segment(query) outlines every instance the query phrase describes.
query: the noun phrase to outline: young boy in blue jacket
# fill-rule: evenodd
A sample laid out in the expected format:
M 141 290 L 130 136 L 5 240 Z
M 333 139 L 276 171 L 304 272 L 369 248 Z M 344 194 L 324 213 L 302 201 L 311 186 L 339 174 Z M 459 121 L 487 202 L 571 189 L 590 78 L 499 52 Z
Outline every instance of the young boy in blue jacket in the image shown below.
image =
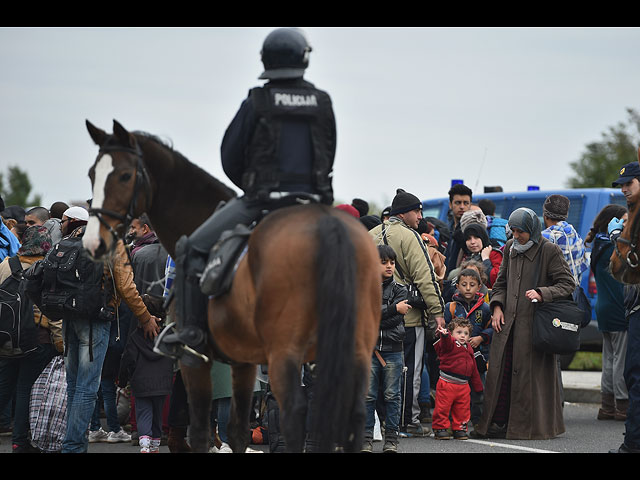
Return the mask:
M 373 431 L 375 420 L 374 414 L 379 391 L 382 391 L 385 409 L 385 423 L 383 452 L 388 453 L 397 452 L 401 402 L 401 381 L 404 364 L 403 352 L 404 328 L 404 316 L 410 308 L 407 301 L 408 293 L 406 287 L 394 281 L 393 277 L 395 269 L 396 253 L 389 245 L 379 245 L 378 249 L 381 262 L 382 290 L 382 310 L 379 334 L 372 360 L 369 390 L 366 399 L 366 414 L 364 452 L 372 452 L 373 446 Z
M 476 269 L 464 269 L 458 276 L 456 291 L 452 297 L 452 301 L 446 304 L 444 315 L 446 325 L 452 318 L 461 317 L 469 320 L 472 325 L 472 331 L 468 343 L 474 350 L 479 373 L 483 384 L 486 377 L 487 364 L 489 359 L 489 347 L 493 332 L 491 324 L 491 313 L 489 305 L 485 302 L 484 297 L 480 291 L 482 281 Z M 471 392 L 471 423 L 475 424 L 480 418 L 482 412 L 483 398 L 483 392 Z

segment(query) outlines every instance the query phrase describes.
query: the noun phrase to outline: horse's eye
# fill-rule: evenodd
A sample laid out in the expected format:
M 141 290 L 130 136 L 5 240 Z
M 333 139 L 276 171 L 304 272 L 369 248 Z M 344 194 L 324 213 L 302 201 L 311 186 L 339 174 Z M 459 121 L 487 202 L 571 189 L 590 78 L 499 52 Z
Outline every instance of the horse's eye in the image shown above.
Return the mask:
M 132 174 L 130 173 L 125 173 L 120 176 L 120 181 L 122 182 L 126 182 L 130 180 L 132 176 Z

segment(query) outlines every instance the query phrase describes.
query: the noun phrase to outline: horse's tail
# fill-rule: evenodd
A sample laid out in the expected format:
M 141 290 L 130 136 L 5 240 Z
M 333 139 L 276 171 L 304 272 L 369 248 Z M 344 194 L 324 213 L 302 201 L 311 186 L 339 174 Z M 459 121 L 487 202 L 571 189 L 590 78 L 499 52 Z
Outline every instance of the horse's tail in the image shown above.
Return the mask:
M 335 216 L 329 214 L 321 217 L 317 226 L 316 274 L 317 330 L 316 364 L 312 398 L 311 439 L 316 442 L 319 451 L 326 452 L 345 440 L 349 416 L 352 406 L 352 389 L 355 379 L 354 359 L 356 314 L 356 252 L 348 231 L 343 222 Z

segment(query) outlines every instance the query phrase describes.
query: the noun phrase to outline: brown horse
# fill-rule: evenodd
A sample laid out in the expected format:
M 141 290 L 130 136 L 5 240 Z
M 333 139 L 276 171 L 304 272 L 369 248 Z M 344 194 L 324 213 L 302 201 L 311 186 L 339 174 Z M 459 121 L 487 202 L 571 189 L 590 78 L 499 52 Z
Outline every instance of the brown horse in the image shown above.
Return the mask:
M 299 452 L 303 450 L 305 434 L 314 439 L 319 451 L 333 451 L 337 445 L 348 451 L 360 451 L 364 434 L 365 402 L 372 353 L 378 332 L 381 306 L 381 284 L 377 251 L 366 229 L 355 219 L 339 210 L 320 205 L 302 205 L 281 208 L 267 215 L 250 235 L 248 254 L 240 261 L 231 290 L 226 295 L 209 301 L 209 358 L 230 360 L 232 371 L 232 407 L 229 428 L 229 443 L 234 452 L 244 452 L 248 443 L 249 417 L 257 364 L 267 365 L 270 385 L 280 407 L 280 425 L 288 451 Z M 219 202 L 230 197 L 230 192 L 217 181 L 152 136 L 136 132 L 130 133 L 114 120 L 113 134 L 109 135 L 87 122 L 88 133 L 101 150 L 89 173 L 93 189 L 92 214 L 85 235 L 85 247 L 97 257 L 110 254 L 117 238 L 122 237 L 128 221 L 146 211 L 162 244 L 173 254 L 176 240 L 183 234 L 188 234 L 205 220 Z M 209 418 L 212 390 L 209 363 L 199 368 L 180 365 L 189 398 L 191 419 L 190 439 L 193 451 L 206 452 L 210 443 Z M 306 362 L 316 363 L 310 429 L 305 431 L 307 400 L 300 384 L 301 367 Z
M 640 210 L 640 193 L 633 198 L 628 199 L 629 209 L 628 214 L 628 218 L 621 234 L 617 239 L 614 250 L 610 259 L 610 270 L 613 277 L 620 282 L 627 284 L 640 284 L 640 253 L 638 250 L 638 246 L 640 239 L 640 219 L 638 213 Z M 640 164 L 640 147 L 638 150 L 638 161 Z

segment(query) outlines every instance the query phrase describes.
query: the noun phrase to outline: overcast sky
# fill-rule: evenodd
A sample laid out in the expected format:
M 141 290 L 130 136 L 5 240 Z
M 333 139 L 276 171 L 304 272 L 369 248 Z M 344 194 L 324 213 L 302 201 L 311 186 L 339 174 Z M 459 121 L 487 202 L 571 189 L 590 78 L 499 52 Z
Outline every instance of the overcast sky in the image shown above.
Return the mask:
M 627 119 L 626 107 L 640 109 L 640 28 L 548 28 L 304 27 L 313 49 L 305 78 L 332 95 L 338 130 L 338 147 L 335 163 L 334 186 L 336 200 L 347 203 L 357 196 L 381 206 L 389 204 L 398 186 L 424 199 L 445 196 L 453 179 L 461 179 L 479 193 L 485 185 L 502 185 L 505 191 L 519 191 L 536 184 L 542 188 L 563 188 L 572 173 L 569 163 L 578 159 L 589 142 L 598 141 L 609 127 Z M 231 186 L 220 165 L 220 143 L 227 126 L 251 87 L 261 84 L 262 65 L 259 54 L 264 38 L 275 27 L 119 28 L 0 28 L 0 172 L 15 164 L 28 171 L 35 192 L 42 195 L 44 207 L 58 200 L 69 202 L 91 198 L 88 171 L 98 153 L 85 128 L 85 119 L 111 133 L 114 118 L 130 130 L 143 130 L 171 141 L 176 150 Z

